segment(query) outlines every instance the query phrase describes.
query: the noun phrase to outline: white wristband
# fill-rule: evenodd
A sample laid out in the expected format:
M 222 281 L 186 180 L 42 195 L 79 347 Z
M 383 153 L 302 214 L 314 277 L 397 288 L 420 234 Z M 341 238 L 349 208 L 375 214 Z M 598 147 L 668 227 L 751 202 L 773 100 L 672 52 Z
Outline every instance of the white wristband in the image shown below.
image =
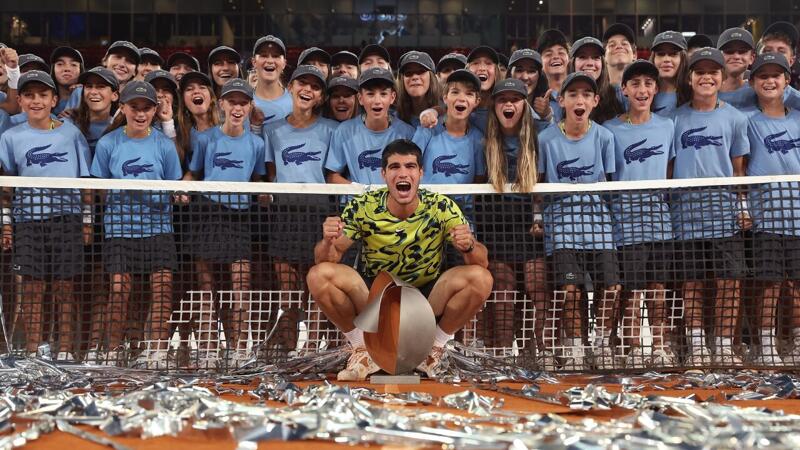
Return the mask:
M 92 224 L 93 222 L 93 215 L 92 206 L 90 205 L 83 205 L 82 209 L 83 223 L 84 224 Z
M 5 70 L 8 78 L 7 83 L 8 87 L 12 89 L 17 89 L 19 79 L 21 74 L 19 66 L 12 69 L 5 65 Z
M 176 131 L 174 119 L 170 119 L 169 121 L 165 121 L 161 122 L 162 126 L 162 130 L 165 135 L 170 138 L 175 138 L 176 136 Z
M 2 208 L 2 224 L 5 225 L 10 225 L 13 223 L 13 219 L 12 215 L 11 210 L 10 208 Z
M 742 213 L 749 214 L 749 209 L 748 204 L 746 199 L 740 199 L 739 202 L 740 210 Z
M 262 125 L 257 125 L 251 122 L 250 126 L 250 130 L 252 133 L 257 135 L 260 136 L 262 132 Z
M 543 215 L 540 213 L 534 213 L 533 217 L 534 223 L 539 223 L 543 222 Z

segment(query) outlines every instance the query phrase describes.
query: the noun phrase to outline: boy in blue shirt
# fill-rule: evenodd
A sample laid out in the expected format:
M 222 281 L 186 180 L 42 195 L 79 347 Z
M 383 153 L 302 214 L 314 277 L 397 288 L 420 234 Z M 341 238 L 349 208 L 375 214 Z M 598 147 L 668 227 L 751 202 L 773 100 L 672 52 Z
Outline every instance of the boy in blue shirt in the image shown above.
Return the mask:
M 84 244 L 90 242 L 92 231 L 91 195 L 83 195 L 76 189 L 17 188 L 10 206 L 5 197 L 2 212 L 3 235 L 2 242 L 4 251 L 13 249 L 13 270 L 16 275 L 21 311 L 20 323 L 26 334 L 26 352 L 35 353 L 43 338 L 43 304 L 46 293 L 50 295 L 58 310 L 57 317 L 59 339 L 57 360 L 74 360 L 72 345 L 74 296 L 74 277 L 82 272 Z M 75 178 L 89 176 L 90 151 L 85 138 L 75 126 L 52 118 L 51 113 L 58 101 L 56 84 L 46 72 L 35 70 L 22 74 L 19 80 L 19 101 L 27 121 L 3 133 L 0 139 L 0 162 L 5 174 L 32 177 L 54 177 Z M 47 279 L 52 281 L 47 292 Z
M 745 73 L 753 62 L 755 55 L 755 46 L 752 34 L 743 28 L 736 27 L 725 30 L 718 39 L 717 47 L 724 55 L 725 67 L 725 78 L 720 89 L 718 96 L 720 100 L 730 104 L 736 108 L 740 109 L 752 106 L 755 101 L 755 96 L 751 87 L 745 79 Z
M 665 285 L 671 250 L 669 244 L 672 234 L 668 207 L 661 193 L 624 193 L 615 196 L 612 205 L 614 224 L 614 240 L 618 248 L 626 304 L 623 309 L 632 309 L 631 320 L 638 321 L 638 301 L 641 295 L 646 303 L 653 341 L 651 361 L 645 361 L 639 339 L 639 322 L 626 327 L 633 333 L 622 337 L 631 339 L 626 366 L 641 368 L 645 363 L 660 367 L 675 365 L 675 355 L 666 343 Z M 668 164 L 674 156 L 674 125 L 672 120 L 650 112 L 658 90 L 659 70 L 652 62 L 639 60 L 626 67 L 622 77 L 622 91 L 628 100 L 628 112 L 604 123 L 604 127 L 614 134 L 616 169 L 612 176 L 612 181 L 657 180 L 667 179 Z
M 749 196 L 754 232 L 754 260 L 755 278 L 760 282 L 756 305 L 756 318 L 758 322 L 760 345 L 754 345 L 754 363 L 766 367 L 797 363 L 800 340 L 800 316 L 798 312 L 800 301 L 800 186 L 795 182 L 752 185 Z M 778 53 L 766 53 L 758 56 L 751 70 L 750 83 L 758 97 L 758 107 L 744 112 L 749 115 L 747 130 L 751 148 L 747 174 L 753 176 L 800 174 L 800 111 L 786 108 L 782 98 L 790 80 L 790 67 L 786 58 Z M 791 325 L 794 342 L 794 352 L 783 359 L 779 356 L 776 345 L 777 319 L 777 307 L 784 284 L 788 286 L 792 303 Z
M 722 188 L 703 188 L 681 193 L 673 198 L 672 210 L 673 230 L 682 247 L 679 252 L 683 261 L 683 293 L 685 317 L 689 335 L 687 366 L 706 367 L 712 363 L 724 365 L 741 364 L 741 358 L 734 353 L 732 341 L 735 335 L 740 301 L 740 280 L 745 269 L 743 241 L 739 235 L 742 229 L 749 227 L 749 218 L 737 198 L 744 200 L 744 194 Z M 745 157 L 749 152 L 746 117 L 731 105 L 718 100 L 718 92 L 723 83 L 725 61 L 721 51 L 711 48 L 703 48 L 692 55 L 689 65 L 689 79 L 692 90 L 692 100 L 674 111 L 675 130 L 674 143 L 676 155 L 672 172 L 672 178 L 730 177 L 745 175 Z M 704 292 L 713 292 L 714 314 L 712 318 L 715 339 L 707 343 L 702 317 Z M 708 272 L 714 273 L 711 279 L 706 278 Z
M 384 184 L 380 173 L 381 163 L 381 152 L 386 145 L 398 139 L 411 139 L 414 134 L 414 128 L 397 118 L 391 116 L 389 110 L 396 98 L 394 79 L 388 70 L 373 66 L 362 73 L 359 80 L 358 101 L 365 111 L 362 115 L 341 123 L 333 134 L 325 166 L 327 173 L 326 178 L 329 183 L 339 183 Z
M 423 151 L 423 184 L 459 184 L 480 183 L 486 180 L 486 173 L 483 143 L 483 134 L 469 123 L 470 115 L 479 103 L 480 81 L 476 75 L 464 68 L 454 72 L 448 77 L 443 96 L 447 115 L 433 128 L 418 126 L 412 140 Z
M 598 339 L 593 343 L 599 354 L 599 365 L 606 367 L 613 364 L 610 341 L 616 300 L 619 289 L 617 259 L 612 233 L 610 212 L 600 195 L 585 194 L 555 195 L 544 196 L 545 249 L 552 262 L 556 285 L 565 298 L 560 324 L 563 337 L 562 365 L 569 370 L 581 370 L 585 368 L 581 318 L 581 288 L 591 282 L 600 295 L 594 298 L 601 303 L 595 331 Z M 599 103 L 596 81 L 585 72 L 574 72 L 565 79 L 560 90 L 559 102 L 564 112 L 564 118 L 555 126 L 548 127 L 539 136 L 541 145 L 537 168 L 543 181 L 554 183 L 592 183 L 606 180 L 607 175 L 615 172 L 614 149 L 614 137 L 609 131 L 588 119 L 592 110 Z

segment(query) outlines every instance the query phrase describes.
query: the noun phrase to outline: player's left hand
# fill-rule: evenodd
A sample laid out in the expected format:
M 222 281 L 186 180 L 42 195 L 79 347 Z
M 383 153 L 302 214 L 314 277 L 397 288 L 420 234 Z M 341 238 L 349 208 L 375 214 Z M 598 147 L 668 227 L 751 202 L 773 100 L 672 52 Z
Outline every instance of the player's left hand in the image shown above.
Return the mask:
M 82 230 L 83 234 L 83 241 L 85 246 L 91 245 L 91 244 L 93 240 L 93 228 L 92 224 L 83 224 Z
M 250 115 L 250 122 L 253 124 L 260 125 L 264 122 L 265 116 L 262 110 L 257 107 L 253 107 L 253 108 Z
M 17 51 L 12 48 L 7 47 L 0 49 L 0 62 L 11 69 L 18 67 L 18 56 Z
M 161 122 L 167 122 L 173 119 L 173 113 L 172 102 L 170 98 L 165 96 L 159 99 L 158 104 L 158 109 L 157 113 L 158 117 Z
M 474 248 L 475 239 L 470 229 L 469 225 L 461 224 L 451 228 L 450 233 L 454 247 L 460 252 L 467 252 L 470 248 Z

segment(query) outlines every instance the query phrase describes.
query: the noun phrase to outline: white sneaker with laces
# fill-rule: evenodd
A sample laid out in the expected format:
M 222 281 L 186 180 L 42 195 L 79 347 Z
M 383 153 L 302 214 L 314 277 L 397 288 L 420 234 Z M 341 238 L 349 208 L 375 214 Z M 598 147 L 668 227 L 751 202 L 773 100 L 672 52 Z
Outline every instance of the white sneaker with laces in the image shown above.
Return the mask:
M 560 357 L 561 367 L 566 370 L 584 371 L 586 369 L 584 347 L 576 344 L 575 346 L 567 346 L 562 349 Z
M 625 367 L 629 369 L 642 369 L 646 366 L 645 362 L 646 360 L 643 347 L 637 346 L 631 349 L 627 355 L 625 359 Z
M 56 356 L 56 361 L 61 362 L 76 362 L 76 360 L 74 356 L 71 352 L 67 351 L 60 351 Z
M 550 372 L 555 371 L 557 366 L 555 357 L 552 351 L 544 350 L 538 354 L 537 361 L 537 365 L 538 369 L 543 371 Z
M 686 371 L 688 373 L 703 373 L 705 369 L 712 365 L 714 361 L 710 350 L 706 347 L 696 348 L 690 347 L 689 351 L 686 356 L 686 365 L 692 368 Z
M 615 358 L 614 349 L 609 346 L 603 346 L 603 347 L 595 349 L 594 356 L 594 363 L 595 367 L 599 370 L 608 370 L 616 368 L 620 368 L 621 364 L 615 364 Z
M 727 347 L 718 348 L 714 355 L 714 364 L 724 366 L 742 366 L 742 358 L 735 354 L 732 348 L 725 346 Z
M 658 368 L 670 368 L 675 366 L 677 361 L 676 357 L 672 351 L 667 348 L 656 348 L 650 357 L 647 362 L 649 367 Z
M 136 360 L 133 365 L 134 368 L 153 369 L 167 369 L 168 350 L 145 350 Z
M 349 358 L 345 369 L 341 370 L 337 375 L 337 381 L 362 381 L 366 380 L 367 376 L 380 370 L 376 363 L 372 360 L 365 347 L 357 347 L 352 349 L 352 352 Z

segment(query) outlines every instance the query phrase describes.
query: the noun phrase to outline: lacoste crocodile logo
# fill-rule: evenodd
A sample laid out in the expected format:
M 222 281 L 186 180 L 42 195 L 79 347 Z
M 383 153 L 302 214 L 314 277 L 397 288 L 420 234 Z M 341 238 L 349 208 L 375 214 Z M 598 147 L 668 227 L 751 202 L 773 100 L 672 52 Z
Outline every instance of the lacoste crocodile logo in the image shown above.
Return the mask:
M 132 175 L 136 177 L 143 173 L 149 173 L 153 172 L 152 168 L 154 164 L 142 164 L 140 165 L 134 164 L 142 158 L 140 157 L 134 159 L 128 160 L 123 163 L 122 168 L 123 176 Z
M 309 152 L 295 151 L 307 145 L 304 143 L 288 147 L 282 150 L 281 154 L 284 165 L 289 165 L 290 163 L 294 163 L 298 166 L 307 161 L 320 161 L 321 159 L 317 155 L 321 154 L 321 151 L 313 152 Z
M 215 153 L 212 160 L 212 165 L 215 167 L 220 167 L 223 171 L 229 168 L 243 168 L 242 166 L 243 160 L 233 160 L 224 158 L 233 152 L 223 152 L 221 153 Z
M 684 149 L 691 147 L 693 147 L 698 150 L 706 146 L 722 146 L 721 142 L 722 136 L 709 136 L 697 135 L 693 134 L 704 130 L 708 127 L 703 127 L 686 130 L 681 136 L 681 144 Z
M 578 167 L 569 167 L 569 164 L 577 162 L 580 158 L 576 158 L 570 160 L 559 162 L 556 168 L 557 174 L 559 179 L 568 178 L 573 181 L 575 181 L 582 176 L 589 176 L 593 174 L 591 170 L 595 165 L 591 165 Z
M 663 151 L 658 151 L 659 148 L 663 147 L 663 144 L 651 147 L 637 148 L 647 142 L 647 138 L 644 139 L 629 146 L 624 150 L 624 157 L 627 165 L 635 161 L 642 163 L 647 159 L 653 156 L 663 154 Z
M 800 138 L 794 139 L 786 139 L 778 140 L 778 138 L 788 133 L 786 131 L 769 135 L 764 138 L 764 143 L 770 154 L 779 152 L 785 155 L 791 150 L 796 148 L 800 148 Z
M 359 169 L 369 168 L 373 170 L 380 169 L 381 165 L 381 158 L 372 156 L 382 151 L 382 149 L 376 149 L 374 150 L 367 150 L 359 154 L 358 161 Z
M 68 152 L 50 153 L 39 153 L 51 147 L 52 143 L 47 145 L 33 148 L 26 152 L 26 166 L 38 165 L 41 167 L 45 167 L 49 164 L 59 162 L 67 162 L 67 159 L 63 158 Z
M 457 158 L 457 155 L 445 155 L 435 158 L 432 164 L 434 174 L 441 173 L 448 177 L 458 174 L 468 174 L 469 164 L 455 164 L 447 161 Z

